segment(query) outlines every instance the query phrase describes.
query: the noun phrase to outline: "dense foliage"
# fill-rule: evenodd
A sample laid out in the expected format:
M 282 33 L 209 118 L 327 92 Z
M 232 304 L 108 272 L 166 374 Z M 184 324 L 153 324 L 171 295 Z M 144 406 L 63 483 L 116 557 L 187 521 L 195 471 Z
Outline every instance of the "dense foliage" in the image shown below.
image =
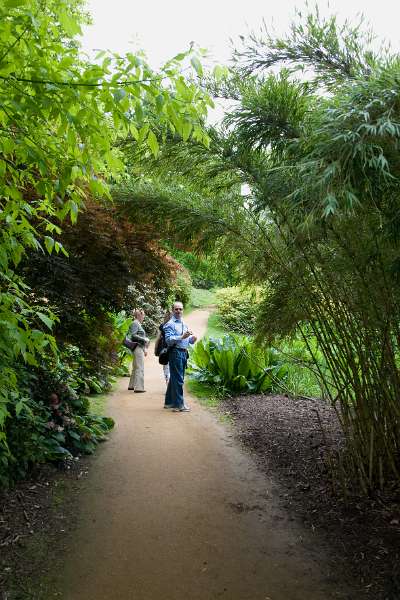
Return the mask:
M 148 65 L 144 56 L 129 53 L 125 56 L 100 52 L 93 63 L 81 54 L 79 44 L 80 27 L 87 21 L 80 0 L 6 0 L 0 4 L 0 370 L 0 466 L 9 478 L 11 465 L 17 461 L 9 444 L 11 420 L 18 417 L 20 424 L 32 414 L 30 393 L 21 385 L 21 369 L 38 368 L 45 355 L 50 362 L 59 358 L 54 336 L 56 322 L 60 338 L 77 343 L 79 324 L 83 322 L 86 337 L 97 329 L 99 317 L 107 324 L 101 333 L 105 338 L 111 326 L 105 309 L 118 308 L 120 301 L 107 295 L 106 282 L 99 294 L 99 273 L 110 280 L 126 273 L 120 243 L 113 257 L 118 265 L 117 273 L 103 271 L 94 254 L 106 240 L 107 233 L 103 231 L 94 249 L 95 233 L 86 230 L 79 241 L 69 225 L 75 223 L 88 198 L 110 196 L 107 183 L 110 177 L 117 178 L 124 166 L 117 142 L 119 137 L 135 139 L 145 153 L 157 155 L 159 151 L 158 131 L 171 132 L 186 139 L 192 137 L 207 144 L 208 139 L 200 124 L 210 100 L 207 95 L 182 75 L 181 64 L 201 74 L 201 65 L 193 48 L 169 60 L 156 74 Z M 72 251 L 69 260 L 65 260 L 67 240 L 75 250 L 91 238 L 94 253 L 86 246 L 84 267 L 91 269 L 85 280 L 79 272 L 79 256 Z M 147 244 L 144 256 L 162 264 L 164 260 Z M 30 288 L 25 277 L 31 266 L 35 289 Z M 62 291 L 69 295 L 70 306 L 61 306 Z M 83 220 L 87 227 L 94 210 L 92 205 Z M 98 218 L 105 224 L 107 217 L 103 214 Z M 48 398 L 44 395 L 41 400 L 46 404 Z
M 154 178 L 131 197 L 130 211 L 137 211 L 139 197 L 142 212 L 154 222 L 168 214 L 167 235 L 199 250 L 220 247 L 220 253 L 236 256 L 244 279 L 265 289 L 258 313 L 257 330 L 259 337 L 273 341 L 295 333 L 303 338 L 330 399 L 336 408 L 348 442 L 342 464 L 356 485 L 366 492 L 400 480 L 400 377 L 398 365 L 400 308 L 399 297 L 399 233 L 400 164 L 397 156 L 400 139 L 399 56 L 373 52 L 369 46 L 370 36 L 347 24 L 340 28 L 334 18 L 324 20 L 317 14 L 300 18 L 286 37 L 276 38 L 268 33 L 243 39 L 243 45 L 235 53 L 235 65 L 228 80 L 208 83 L 214 94 L 235 101 L 221 128 L 209 130 L 210 146 L 172 141 L 153 164 Z M 308 341 L 308 331 L 315 337 L 327 369 L 323 373 Z M 157 178 L 169 172 L 169 185 L 161 190 Z M 246 183 L 249 194 L 240 193 Z M 176 227 L 183 210 L 185 216 Z
M 229 257 L 225 257 L 224 263 L 219 259 L 216 253 L 211 253 L 206 256 L 199 256 L 189 251 L 180 250 L 175 248 L 168 248 L 169 252 L 189 271 L 192 281 L 194 287 L 201 289 L 210 289 L 218 287 L 225 287 L 234 284 L 237 279 L 235 266 L 229 261 Z
M 89 454 L 93 452 L 99 442 L 103 441 L 107 433 L 113 425 L 113 419 L 91 415 L 89 401 L 85 395 L 91 392 L 98 392 L 108 387 L 109 381 L 105 373 L 96 377 L 88 375 L 84 358 L 77 347 L 67 346 L 64 351 L 56 356 L 43 356 L 37 366 L 29 368 L 22 364 L 18 367 L 19 388 L 20 398 L 10 409 L 4 423 L 3 430 L 6 436 L 8 452 L 0 457 L 0 486 L 7 486 L 16 478 L 25 477 L 33 466 L 48 461 L 58 462 L 81 453 Z

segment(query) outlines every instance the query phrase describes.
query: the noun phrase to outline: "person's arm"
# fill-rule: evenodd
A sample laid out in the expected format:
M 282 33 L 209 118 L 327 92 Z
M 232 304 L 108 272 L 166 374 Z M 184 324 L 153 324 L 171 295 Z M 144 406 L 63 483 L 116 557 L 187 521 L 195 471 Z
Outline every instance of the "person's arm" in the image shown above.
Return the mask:
M 139 323 L 135 320 L 130 327 L 128 335 L 132 341 L 137 342 L 144 344 L 148 342 L 148 338 L 144 336 L 139 334 Z
M 170 323 L 167 323 L 164 327 L 165 341 L 168 346 L 172 346 L 186 337 L 185 334 L 181 335 L 176 333 L 176 331 L 174 325 Z

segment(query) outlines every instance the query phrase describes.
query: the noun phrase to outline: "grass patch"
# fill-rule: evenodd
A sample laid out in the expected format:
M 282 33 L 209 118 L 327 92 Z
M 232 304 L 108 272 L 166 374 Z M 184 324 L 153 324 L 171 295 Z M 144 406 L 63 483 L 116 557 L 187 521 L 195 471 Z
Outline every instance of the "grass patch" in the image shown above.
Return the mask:
M 221 337 L 227 334 L 228 332 L 221 323 L 219 316 L 215 313 L 211 313 L 208 320 L 207 328 L 206 337 Z
M 315 374 L 308 369 L 307 368 L 294 365 L 289 365 L 287 379 L 285 385 L 290 394 L 296 396 L 303 396 L 317 398 L 321 398 L 323 395 L 318 379 Z
M 215 408 L 219 405 L 220 399 L 221 399 L 214 386 L 203 384 L 188 378 L 187 383 L 187 388 L 190 393 L 197 398 L 200 404 L 208 408 Z
M 222 398 L 221 393 L 215 386 L 210 385 L 193 380 L 190 379 L 190 373 L 188 374 L 187 385 L 188 391 L 197 398 L 200 404 L 208 408 L 216 408 L 219 404 Z M 207 329 L 205 337 L 221 337 L 227 333 L 226 329 L 223 328 L 220 322 L 218 315 L 214 313 L 211 313 L 208 318 Z M 200 292 L 210 292 L 207 290 L 196 290 Z
M 88 396 L 88 399 L 90 404 L 89 408 L 89 412 L 94 415 L 102 417 L 106 415 L 107 405 L 110 395 L 116 390 L 118 381 L 121 377 L 126 378 L 127 383 L 130 380 L 125 377 L 127 376 L 121 374 L 116 377 L 114 375 L 110 380 L 111 386 L 109 390 L 99 394 L 95 394 Z M 124 360 L 124 364 L 128 377 L 130 376 L 130 372 L 132 364 L 132 356 L 126 356 Z
M 94 415 L 102 417 L 106 414 L 106 405 L 108 401 L 109 395 L 111 391 L 103 394 L 93 395 L 89 397 L 90 407 L 90 413 Z
M 192 287 L 190 304 L 189 305 L 189 310 L 197 309 L 206 307 L 215 304 L 216 293 L 215 290 L 209 290 L 197 288 Z

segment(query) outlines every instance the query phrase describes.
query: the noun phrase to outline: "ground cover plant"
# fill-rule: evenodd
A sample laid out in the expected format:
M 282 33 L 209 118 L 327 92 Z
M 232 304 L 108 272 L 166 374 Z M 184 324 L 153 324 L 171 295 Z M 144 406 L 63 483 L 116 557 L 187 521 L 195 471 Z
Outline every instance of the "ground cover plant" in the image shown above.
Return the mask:
M 228 332 L 224 327 L 221 322 L 218 316 L 215 312 L 211 312 L 208 319 L 207 326 L 207 337 L 213 337 L 218 338 L 228 333 Z
M 240 392 L 261 392 L 270 391 L 279 385 L 280 380 L 285 378 L 287 371 L 286 367 L 279 359 L 278 353 L 272 349 L 261 348 L 248 338 L 236 335 L 226 335 L 221 338 L 207 338 L 199 341 L 190 356 L 191 365 L 190 370 L 190 377 L 202 383 L 214 384 L 226 390 Z
M 92 390 L 98 391 L 108 389 L 109 383 L 108 377 L 103 382 L 99 378 L 87 376 L 85 372 L 85 365 L 78 348 L 70 347 L 55 356 L 43 356 L 37 365 L 28 369 L 21 363 L 19 371 L 20 384 L 19 389 L 20 396 L 14 410 L 6 417 L 3 428 L 7 441 L 7 454 L 2 461 L 0 472 L 0 485 L 7 488 L 14 480 L 27 477 L 32 468 L 41 463 L 50 462 L 56 464 L 79 454 L 91 454 L 113 426 L 113 419 L 92 414 L 90 410 L 90 401 L 87 396 Z

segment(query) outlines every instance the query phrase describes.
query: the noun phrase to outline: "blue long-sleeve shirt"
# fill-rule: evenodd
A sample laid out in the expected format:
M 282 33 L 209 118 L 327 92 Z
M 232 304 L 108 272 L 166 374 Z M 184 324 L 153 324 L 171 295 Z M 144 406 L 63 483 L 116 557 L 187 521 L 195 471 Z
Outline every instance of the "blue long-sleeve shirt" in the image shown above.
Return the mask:
M 168 346 L 174 346 L 178 348 L 187 349 L 189 345 L 194 342 L 194 335 L 182 340 L 181 337 L 188 329 L 187 325 L 180 319 L 173 316 L 171 318 L 164 326 L 165 339 Z

